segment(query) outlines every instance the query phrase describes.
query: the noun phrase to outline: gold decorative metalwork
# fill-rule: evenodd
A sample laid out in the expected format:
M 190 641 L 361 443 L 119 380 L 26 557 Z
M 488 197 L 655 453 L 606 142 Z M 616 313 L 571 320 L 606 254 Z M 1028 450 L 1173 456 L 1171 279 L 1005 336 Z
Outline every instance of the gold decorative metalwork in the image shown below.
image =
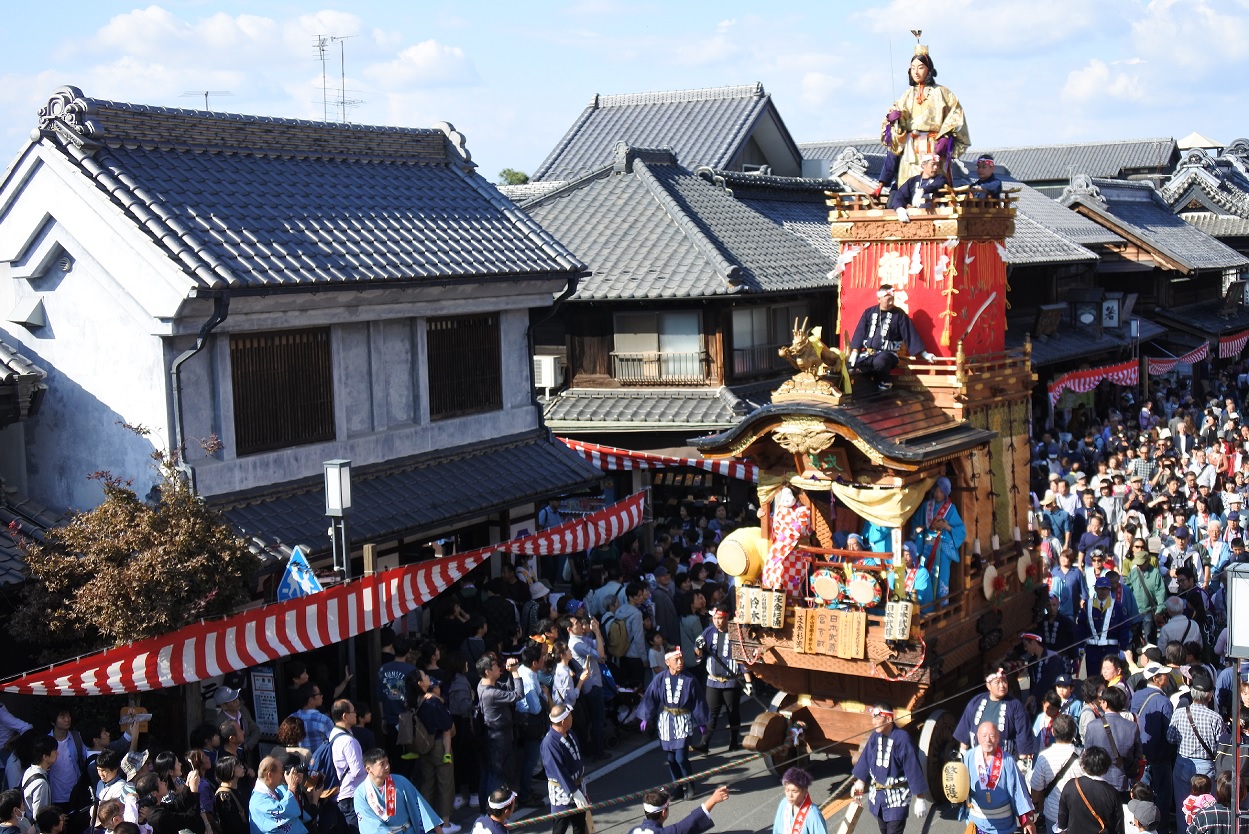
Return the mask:
M 826 426 L 820 418 L 800 415 L 794 415 L 786 417 L 780 426 L 773 430 L 773 440 L 781 447 L 794 454 L 811 454 L 820 452 L 828 448 L 836 440 L 837 434 Z

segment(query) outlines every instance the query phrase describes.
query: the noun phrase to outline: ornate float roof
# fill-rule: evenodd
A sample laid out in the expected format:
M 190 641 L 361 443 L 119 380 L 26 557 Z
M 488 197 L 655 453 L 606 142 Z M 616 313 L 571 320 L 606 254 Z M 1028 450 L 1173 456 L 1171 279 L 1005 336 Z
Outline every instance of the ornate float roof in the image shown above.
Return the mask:
M 815 429 L 818 425 L 849 441 L 873 461 L 892 468 L 911 471 L 925 468 L 990 442 L 996 434 L 956 420 L 935 404 L 930 393 L 896 388 L 889 391 L 846 397 L 838 404 L 818 398 L 774 402 L 757 409 L 732 428 L 716 435 L 689 440 L 707 458 L 737 456 L 756 441 L 782 426 L 798 427 L 804 423 Z

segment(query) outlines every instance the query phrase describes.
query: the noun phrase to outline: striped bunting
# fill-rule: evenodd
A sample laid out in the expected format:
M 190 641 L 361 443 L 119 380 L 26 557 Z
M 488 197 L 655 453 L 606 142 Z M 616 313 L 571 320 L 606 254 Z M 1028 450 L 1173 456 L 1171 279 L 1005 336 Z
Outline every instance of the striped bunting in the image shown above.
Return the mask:
M 584 457 L 592 464 L 605 471 L 613 471 L 684 466 L 698 468 L 735 479 L 751 482 L 758 482 L 758 468 L 748 461 L 735 459 L 713 460 L 698 458 L 680 458 L 623 449 L 560 437 L 560 441 Z
M 318 594 L 267 605 L 222 619 L 198 622 L 167 634 L 95 653 L 0 683 L 0 692 L 56 696 L 130 693 L 179 686 L 332 644 L 381 627 L 433 599 L 498 550 L 540 555 L 576 552 L 603 544 L 642 523 L 646 493 L 640 493 L 613 506 L 539 534 L 419 564 L 401 567 L 327 588 Z

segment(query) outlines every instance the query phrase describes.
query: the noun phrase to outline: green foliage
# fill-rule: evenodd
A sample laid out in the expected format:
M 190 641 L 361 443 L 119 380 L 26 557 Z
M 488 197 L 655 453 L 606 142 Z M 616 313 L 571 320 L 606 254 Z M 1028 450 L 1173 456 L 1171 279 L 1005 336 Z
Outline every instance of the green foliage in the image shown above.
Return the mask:
M 208 509 L 191 490 L 170 456 L 158 451 L 153 456 L 162 479 L 160 503 L 150 504 L 139 499 L 129 483 L 103 472 L 90 476 L 101 483 L 106 498 L 96 509 L 75 514 L 66 526 L 48 531 L 45 543 L 24 542 L 30 575 L 22 603 L 11 622 L 10 631 L 18 639 L 42 646 L 73 648 L 73 654 L 168 633 L 197 619 L 231 613 L 248 601 L 250 583 L 258 567 L 257 559 L 215 511 Z
M 527 184 L 530 180 L 529 175 L 521 171 L 509 168 L 505 168 L 499 172 L 499 183 L 507 185 L 520 185 Z

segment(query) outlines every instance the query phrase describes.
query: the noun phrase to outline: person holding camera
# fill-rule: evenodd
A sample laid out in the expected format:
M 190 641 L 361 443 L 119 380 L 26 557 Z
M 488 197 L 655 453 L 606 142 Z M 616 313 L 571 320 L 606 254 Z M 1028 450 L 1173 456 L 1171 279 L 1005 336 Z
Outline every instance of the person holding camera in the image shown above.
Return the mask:
M 294 768 L 284 772 L 282 760 L 269 756 L 262 760 L 258 769 L 258 778 L 252 794 L 249 806 L 250 829 L 253 834 L 308 834 L 297 797 L 302 787 L 304 775 Z
M 707 627 L 695 642 L 696 653 L 705 664 L 707 676 L 705 690 L 708 714 L 707 734 L 695 748 L 704 754 L 709 753 L 710 739 L 715 732 L 721 711 L 725 712 L 729 735 L 728 752 L 740 749 L 739 735 L 741 726 L 740 704 L 742 694 L 751 695 L 753 685 L 750 672 L 733 657 L 733 645 L 727 630 L 731 607 L 728 603 L 721 601 L 712 606 L 712 625 Z

